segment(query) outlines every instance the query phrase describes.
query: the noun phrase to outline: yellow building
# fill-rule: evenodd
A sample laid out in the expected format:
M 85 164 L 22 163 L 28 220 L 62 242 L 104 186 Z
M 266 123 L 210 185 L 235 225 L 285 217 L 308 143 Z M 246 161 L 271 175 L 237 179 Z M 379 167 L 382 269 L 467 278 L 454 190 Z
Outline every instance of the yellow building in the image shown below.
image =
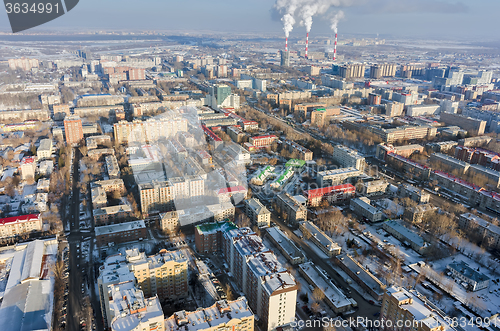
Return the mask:
M 138 284 L 146 297 L 158 296 L 160 300 L 173 299 L 188 296 L 188 259 L 179 251 L 171 251 L 163 250 L 157 255 L 146 257 L 144 252 L 140 252 L 137 248 L 126 251 L 128 265 L 131 272 L 133 272 Z

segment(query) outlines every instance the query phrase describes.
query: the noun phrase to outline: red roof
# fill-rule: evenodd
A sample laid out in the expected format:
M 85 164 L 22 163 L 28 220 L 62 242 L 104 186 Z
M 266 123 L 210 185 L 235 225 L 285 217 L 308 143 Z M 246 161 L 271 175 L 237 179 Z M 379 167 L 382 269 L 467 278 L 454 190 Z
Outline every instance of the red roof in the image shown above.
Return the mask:
M 308 199 L 310 199 L 324 196 L 333 192 L 338 192 L 347 190 L 350 191 L 355 191 L 355 187 L 353 185 L 349 184 L 343 184 L 341 185 L 333 186 L 321 188 L 310 190 L 307 191 L 308 197 Z
M 34 220 L 38 220 L 40 214 L 30 214 L 26 215 L 16 216 L 4 218 L 0 219 L 0 225 L 4 225 L 9 223 L 22 222 Z
M 273 135 L 266 135 L 264 136 L 260 136 L 252 137 L 253 140 L 262 139 L 273 138 L 277 138 L 277 136 Z
M 245 187 L 240 185 L 241 186 L 236 186 L 227 188 L 223 188 L 219 190 L 218 194 L 236 193 L 243 191 L 247 192 Z
M 33 157 L 24 157 L 21 162 L 21 164 L 30 164 L 34 162 L 35 160 L 35 158 Z

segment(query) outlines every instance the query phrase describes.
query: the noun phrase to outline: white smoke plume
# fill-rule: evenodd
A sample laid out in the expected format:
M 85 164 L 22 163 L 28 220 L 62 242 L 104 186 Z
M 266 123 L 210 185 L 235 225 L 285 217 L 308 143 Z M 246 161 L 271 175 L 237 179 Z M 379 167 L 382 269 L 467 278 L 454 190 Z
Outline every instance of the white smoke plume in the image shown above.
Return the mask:
M 338 31 L 338 25 L 339 21 L 343 19 L 345 16 L 344 12 L 341 10 L 340 10 L 334 14 L 330 20 L 331 26 L 331 28 L 336 35 Z
M 295 14 L 298 10 L 298 14 L 300 17 L 300 25 L 305 26 L 307 31 L 310 32 L 312 25 L 314 16 L 324 14 L 332 7 L 343 7 L 352 5 L 355 0 L 277 0 L 273 8 L 283 15 L 281 19 L 284 25 L 285 35 L 288 37 L 296 22 Z

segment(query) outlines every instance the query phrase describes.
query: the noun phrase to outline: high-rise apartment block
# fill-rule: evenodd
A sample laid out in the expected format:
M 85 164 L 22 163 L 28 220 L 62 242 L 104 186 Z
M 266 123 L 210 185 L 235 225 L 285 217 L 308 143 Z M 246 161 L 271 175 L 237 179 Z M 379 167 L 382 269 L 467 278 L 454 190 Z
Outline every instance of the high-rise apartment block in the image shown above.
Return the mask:
M 281 63 L 280 63 L 282 67 L 289 67 L 290 65 L 290 52 L 288 51 L 281 51 Z
M 345 65 L 339 66 L 339 76 L 340 76 L 345 79 L 356 78 L 363 78 L 365 73 L 365 64 L 347 64 Z
M 187 132 L 187 120 L 183 118 L 179 118 L 175 116 L 171 116 L 169 117 L 165 117 L 150 119 L 144 121 L 136 120 L 132 122 L 122 121 L 114 124 L 114 135 L 115 139 L 118 143 L 139 142 L 154 142 L 161 138 L 167 138 L 175 136 L 179 132 Z
M 167 181 L 152 181 L 151 183 L 147 183 L 139 184 L 138 188 L 140 196 L 141 212 L 142 210 L 143 215 L 149 215 L 152 211 L 161 212 L 165 212 L 173 210 L 174 206 L 174 189 L 171 183 Z
M 9 68 L 12 70 L 21 69 L 25 71 L 31 70 L 33 68 L 37 68 L 39 67 L 39 63 L 38 59 L 30 59 L 22 57 L 23 58 L 17 59 L 10 59 L 8 60 Z
M 160 301 L 185 297 L 188 295 L 188 260 L 181 251 L 172 251 L 162 250 L 159 254 L 147 257 L 144 252 L 141 252 L 136 248 L 126 251 L 126 257 L 129 268 L 134 274 L 141 289 L 147 297 L 149 297 L 157 295 Z
M 293 321 L 295 316 L 297 293 L 298 288 L 294 278 L 281 264 L 276 257 L 263 243 L 260 237 L 247 228 L 239 228 L 224 233 L 223 248 L 226 261 L 239 287 L 245 294 L 251 308 L 263 323 L 264 329 L 269 331 Z
M 70 116 L 65 118 L 64 123 L 65 133 L 66 139 L 66 143 L 69 145 L 75 144 L 79 142 L 83 137 L 83 130 L 82 121 L 80 117 L 75 115 L 74 116 Z
M 384 77 L 394 77 L 396 74 L 397 69 L 397 65 L 395 64 L 375 64 L 371 66 L 370 71 L 370 78 L 378 79 Z

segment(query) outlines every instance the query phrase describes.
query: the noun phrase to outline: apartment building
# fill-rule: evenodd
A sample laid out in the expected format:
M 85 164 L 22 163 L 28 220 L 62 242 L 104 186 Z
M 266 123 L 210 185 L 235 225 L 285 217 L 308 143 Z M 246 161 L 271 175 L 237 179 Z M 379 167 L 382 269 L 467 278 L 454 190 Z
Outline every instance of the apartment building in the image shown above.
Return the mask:
M 354 178 L 362 175 L 363 172 L 355 168 L 351 167 L 349 168 L 343 168 L 323 171 L 317 172 L 317 182 L 320 187 L 331 186 L 341 184 L 348 179 Z
M 228 231 L 224 233 L 223 238 L 224 256 L 231 272 L 234 276 L 237 284 L 247 297 L 250 307 L 264 324 L 263 329 L 270 331 L 278 327 L 294 321 L 298 287 L 292 275 L 282 266 L 274 255 L 263 243 L 260 237 L 247 228 L 241 228 Z
M 275 226 L 276 227 L 270 227 L 266 229 L 267 236 L 271 241 L 283 254 L 292 265 L 297 265 L 305 262 L 305 257 L 303 253 L 294 243 L 279 227 Z
M 259 200 L 255 198 L 250 198 L 252 199 L 245 200 L 245 207 L 246 205 L 245 211 L 246 215 L 250 218 L 251 222 L 259 227 L 267 227 L 270 225 L 271 213 Z
M 459 216 L 458 223 L 461 229 L 467 232 L 474 232 L 478 235 L 483 237 L 485 242 L 488 247 L 496 249 L 500 249 L 500 227 L 471 213 L 465 213 Z
M 371 196 L 378 195 L 386 193 L 387 190 L 389 186 L 389 183 L 383 179 L 375 179 L 371 180 L 368 180 L 363 182 L 360 193 L 365 196 Z
M 397 192 L 399 197 L 404 198 L 408 197 L 416 202 L 420 204 L 424 204 L 429 202 L 430 200 L 430 193 L 427 192 L 412 185 L 402 183 L 398 188 Z
M 371 205 L 370 199 L 365 197 L 359 197 L 361 198 L 352 199 L 350 202 L 350 209 L 356 214 L 371 222 L 378 222 L 383 220 L 384 216 L 382 210 L 376 207 Z
M 64 125 L 66 140 L 66 144 L 71 145 L 77 143 L 82 139 L 83 139 L 83 132 L 82 121 L 80 117 L 75 115 L 67 117 L 66 117 L 64 121 Z
M 110 206 L 106 206 L 95 209 L 92 212 L 94 221 L 96 226 L 115 224 L 120 223 L 127 220 L 134 215 L 131 206 L 127 204 L 119 204 L 121 205 Z
M 341 246 L 335 242 L 327 235 L 322 231 L 313 223 L 309 221 L 301 222 L 300 221 L 299 228 L 306 239 L 310 240 L 328 256 L 331 257 L 341 254 Z
M 164 233 L 168 233 L 172 232 L 176 230 L 180 227 L 179 218 L 177 211 L 169 211 L 171 212 L 161 213 L 160 216 L 160 228 Z
M 258 148 L 262 148 L 270 146 L 274 141 L 278 139 L 278 137 L 274 135 L 267 135 L 263 136 L 249 137 L 249 143 L 255 147 Z
M 447 125 L 456 125 L 470 132 L 474 135 L 478 135 L 479 136 L 484 134 L 487 122 L 482 120 L 476 119 L 469 117 L 457 114 L 450 113 L 446 113 L 442 112 L 439 119 Z
M 468 264 L 463 261 L 458 262 L 447 264 L 447 268 L 453 277 L 457 279 L 461 282 L 466 282 L 469 290 L 474 291 L 478 291 L 482 289 L 488 288 L 490 279 L 485 275 L 475 270 L 468 266 Z
M 209 222 L 211 223 L 206 223 L 195 226 L 195 242 L 196 248 L 199 253 L 206 254 L 211 254 L 217 252 L 222 251 L 222 247 L 223 233 L 237 228 L 235 224 L 231 222 Z
M 344 184 L 340 185 L 332 186 L 310 190 L 307 191 L 307 197 L 308 205 L 312 207 L 319 206 L 323 200 L 327 200 L 330 204 L 339 203 L 345 202 L 350 200 L 355 194 L 356 188 L 351 184 Z
M 159 118 L 149 119 L 145 121 L 135 120 L 132 122 L 121 121 L 114 124 L 114 133 L 115 141 L 120 144 L 131 142 L 154 142 L 161 138 L 175 137 L 178 132 L 187 132 L 187 120 L 174 115 Z
M 406 158 L 410 157 L 414 153 L 421 153 L 424 151 L 424 147 L 420 145 L 416 144 L 399 146 L 394 146 L 390 144 L 382 143 L 377 145 L 376 156 L 379 159 L 385 161 L 387 154 L 391 153 L 402 156 Z
M 42 139 L 40 142 L 39 146 L 37 149 L 37 153 L 36 157 L 38 161 L 40 160 L 47 159 L 51 158 L 53 151 L 53 144 L 52 139 Z
M 0 237 L 4 238 L 22 235 L 23 234 L 32 232 L 41 231 L 43 226 L 41 214 L 27 214 L 29 215 L 14 216 L 0 219 Z
M 282 215 L 284 221 L 288 222 L 288 224 L 293 225 L 297 224 L 298 222 L 307 221 L 307 213 L 306 200 L 301 196 L 292 196 L 285 192 L 278 194 L 276 202 L 277 211 Z
M 120 168 L 118 164 L 118 162 L 115 156 L 113 155 L 107 155 L 105 158 L 106 170 L 107 168 L 108 175 L 110 179 L 118 179 L 120 176 Z
M 359 170 L 363 171 L 365 166 L 365 157 L 358 152 L 346 146 L 339 145 L 334 146 L 333 157 L 336 162 L 343 168 L 355 168 Z
M 188 296 L 188 260 L 181 251 L 173 251 L 161 250 L 158 254 L 147 257 L 144 252 L 141 252 L 136 248 L 126 251 L 126 257 L 129 268 L 137 280 L 137 283 L 147 297 L 157 296 L 161 301 L 182 298 Z
M 288 148 L 288 152 L 292 153 L 296 151 L 298 153 L 298 157 L 300 160 L 307 161 L 311 161 L 313 158 L 313 152 L 310 150 L 290 140 L 285 140 L 285 144 Z
M 106 193 L 108 193 L 116 191 L 123 193 L 126 191 L 124 183 L 122 179 L 110 179 L 108 180 L 102 180 L 93 182 L 90 184 L 91 188 L 98 187 L 98 186 L 103 188 Z
M 417 179 L 422 181 L 426 181 L 430 178 L 431 169 L 428 167 L 412 160 L 406 158 L 400 155 L 392 153 L 388 153 L 386 157 L 386 163 L 395 168 L 409 177 L 407 178 Z
M 136 286 L 133 281 L 128 281 L 120 283 L 109 285 L 107 289 L 107 295 L 103 298 L 107 301 L 105 305 L 107 311 L 103 315 L 107 316 L 107 325 L 111 331 L 123 331 L 125 325 L 127 331 L 164 331 L 164 316 L 160 302 L 158 297 L 145 298 L 143 291 L 139 290 Z
M 448 155 L 440 153 L 434 153 L 429 157 L 429 162 L 433 168 L 438 168 L 441 170 L 445 170 L 446 167 L 449 172 L 457 171 L 461 174 L 465 174 L 469 170 L 470 164 L 466 162 L 457 159 Z
M 173 210 L 174 206 L 174 197 L 175 197 L 173 185 L 168 181 L 153 181 L 150 183 L 139 184 L 138 187 L 140 198 L 141 210 L 143 215 L 148 215 L 153 212 L 165 212 Z
M 101 247 L 105 245 L 121 243 L 141 240 L 147 238 L 147 232 L 144 220 L 140 220 L 136 221 L 126 222 L 123 223 L 96 227 L 95 229 L 96 241 L 98 246 Z
M 431 303 L 421 294 L 415 290 L 408 290 L 404 288 L 395 286 L 390 286 L 383 295 L 380 318 L 384 326 L 383 330 L 390 331 L 401 330 L 402 328 L 397 326 L 398 321 L 403 321 L 410 326 L 407 328 L 416 331 L 427 331 L 450 330 L 456 330 L 448 322 L 452 320 L 439 309 Z
M 176 312 L 170 317 L 165 319 L 165 331 L 254 331 L 255 318 L 253 313 L 249 306 L 246 297 L 241 297 L 232 301 L 222 300 L 218 301 L 211 306 L 206 308 L 201 308 L 195 311 L 187 312 L 185 310 Z
M 34 179 L 35 175 L 36 166 L 37 164 L 35 158 L 36 157 L 25 157 L 21 160 L 20 165 L 20 171 L 22 180 L 33 179 Z

